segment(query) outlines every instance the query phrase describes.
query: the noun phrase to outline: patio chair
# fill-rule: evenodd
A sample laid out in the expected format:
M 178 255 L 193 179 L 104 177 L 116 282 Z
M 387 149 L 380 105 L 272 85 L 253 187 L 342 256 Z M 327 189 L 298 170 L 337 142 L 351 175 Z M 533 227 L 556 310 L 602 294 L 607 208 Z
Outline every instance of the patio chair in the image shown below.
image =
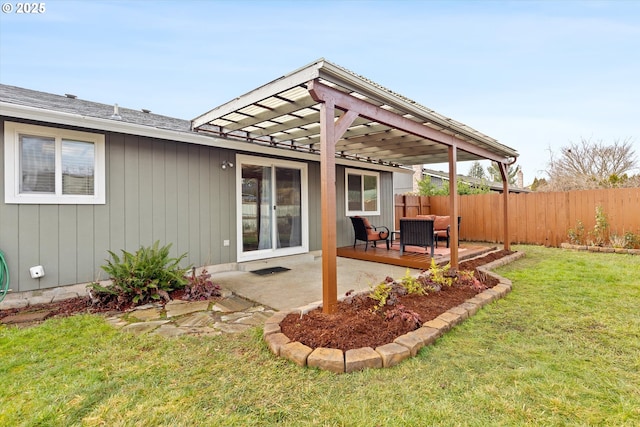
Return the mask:
M 450 244 L 450 216 L 435 216 L 434 225 L 435 242 L 437 247 L 439 239 L 446 239 L 446 247 L 449 248 Z M 461 217 L 458 217 L 458 243 L 459 241 L 459 237 L 460 225 Z
M 423 247 L 426 249 L 430 249 L 430 255 L 433 259 L 434 255 L 435 236 L 434 231 L 434 220 L 421 218 L 400 218 L 400 253 L 402 256 L 406 245 Z
M 372 241 L 375 248 L 377 241 L 385 241 L 386 243 L 387 250 L 390 250 L 389 241 L 390 233 L 388 228 L 384 226 L 377 227 L 370 224 L 367 218 L 356 216 L 350 217 L 354 230 L 355 235 L 353 248 L 358 240 L 366 242 L 365 251 L 367 251 L 369 242 Z

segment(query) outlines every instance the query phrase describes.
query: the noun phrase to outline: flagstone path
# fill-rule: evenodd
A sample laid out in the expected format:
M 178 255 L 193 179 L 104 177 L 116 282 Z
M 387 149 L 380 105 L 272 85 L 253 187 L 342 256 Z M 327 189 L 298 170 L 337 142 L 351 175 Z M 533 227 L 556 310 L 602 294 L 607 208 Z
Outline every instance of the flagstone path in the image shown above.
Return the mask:
M 263 325 L 266 319 L 274 314 L 273 310 L 232 294 L 227 294 L 223 299 L 215 301 L 187 301 L 177 300 L 171 301 L 164 306 L 151 304 L 139 307 L 135 310 L 119 315 L 106 318 L 109 323 L 125 332 L 140 334 L 150 333 L 168 337 L 174 337 L 184 335 L 211 336 L 226 333 L 240 333 L 254 326 Z
M 159 304 L 147 304 L 126 312 L 106 317 L 107 322 L 125 332 L 137 334 L 155 334 L 167 337 L 174 337 L 184 335 L 211 336 L 226 333 L 239 333 L 258 325 L 264 325 L 265 321 L 274 314 L 274 310 L 238 296 L 229 291 L 224 291 L 221 299 L 213 301 L 193 301 L 173 300 L 163 306 Z M 51 316 L 51 311 L 43 310 L 35 313 L 24 313 L 8 316 L 2 319 L 2 323 L 22 327 L 34 326 Z

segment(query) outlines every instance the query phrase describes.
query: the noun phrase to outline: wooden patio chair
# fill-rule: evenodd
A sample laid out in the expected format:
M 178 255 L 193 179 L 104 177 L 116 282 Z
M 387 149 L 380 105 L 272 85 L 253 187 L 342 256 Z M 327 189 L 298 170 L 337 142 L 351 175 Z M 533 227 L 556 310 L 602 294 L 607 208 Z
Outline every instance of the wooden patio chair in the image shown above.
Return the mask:
M 377 241 L 385 241 L 387 249 L 388 251 L 390 248 L 389 241 L 390 233 L 388 228 L 384 226 L 377 227 L 370 224 L 367 218 L 356 216 L 350 217 L 354 230 L 355 235 L 353 248 L 358 240 L 366 242 L 365 251 L 367 251 L 369 242 L 372 241 L 375 248 Z
M 426 249 L 430 249 L 430 257 L 434 257 L 435 242 L 434 225 L 434 220 L 421 218 L 400 218 L 400 255 L 404 254 L 403 253 L 406 245 L 423 247 Z

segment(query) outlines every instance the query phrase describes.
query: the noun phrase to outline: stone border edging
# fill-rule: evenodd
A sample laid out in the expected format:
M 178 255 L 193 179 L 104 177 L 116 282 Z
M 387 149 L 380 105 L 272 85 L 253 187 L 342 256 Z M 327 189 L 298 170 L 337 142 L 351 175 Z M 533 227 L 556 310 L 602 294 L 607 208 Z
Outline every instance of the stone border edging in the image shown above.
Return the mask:
M 398 337 L 393 342 L 375 348 L 367 347 L 345 351 L 321 347 L 313 349 L 299 342 L 292 341 L 281 331 L 280 324 L 285 317 L 292 313 L 303 315 L 321 306 L 321 302 L 315 303 L 287 312 L 278 312 L 264 322 L 263 337 L 270 351 L 279 357 L 285 358 L 302 367 L 308 366 L 337 373 L 348 373 L 370 368 L 391 367 L 410 357 L 414 357 L 421 348 L 432 344 L 451 328 L 472 316 L 484 306 L 507 295 L 512 289 L 511 281 L 488 270 L 502 266 L 526 256 L 524 252 L 517 252 L 477 268 L 479 270 L 499 280 L 499 284 L 482 292 L 440 315 L 434 319 L 424 323 L 422 327 Z
M 596 252 L 611 253 L 618 253 L 634 255 L 640 255 L 640 249 L 630 249 L 620 248 L 606 247 L 596 246 L 580 245 L 576 245 L 568 243 L 561 243 L 560 247 L 563 249 L 570 249 L 580 251 Z

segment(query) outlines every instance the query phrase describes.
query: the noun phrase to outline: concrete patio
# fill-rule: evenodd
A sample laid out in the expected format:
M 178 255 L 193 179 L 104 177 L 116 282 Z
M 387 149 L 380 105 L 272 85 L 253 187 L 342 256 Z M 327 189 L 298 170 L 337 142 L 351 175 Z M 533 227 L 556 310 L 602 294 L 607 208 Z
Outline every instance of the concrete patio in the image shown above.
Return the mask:
M 307 254 L 245 263 L 239 264 L 239 271 L 232 271 L 213 273 L 212 280 L 233 293 L 278 311 L 289 310 L 322 300 L 321 256 L 319 252 L 312 252 Z M 353 290 L 357 291 L 367 289 L 380 283 L 388 276 L 398 279 L 406 274 L 408 268 L 378 263 L 337 257 L 338 297 L 342 296 L 348 291 Z M 261 276 L 250 271 L 277 266 L 287 268 L 291 270 Z M 419 274 L 419 270 L 408 269 L 411 275 Z

